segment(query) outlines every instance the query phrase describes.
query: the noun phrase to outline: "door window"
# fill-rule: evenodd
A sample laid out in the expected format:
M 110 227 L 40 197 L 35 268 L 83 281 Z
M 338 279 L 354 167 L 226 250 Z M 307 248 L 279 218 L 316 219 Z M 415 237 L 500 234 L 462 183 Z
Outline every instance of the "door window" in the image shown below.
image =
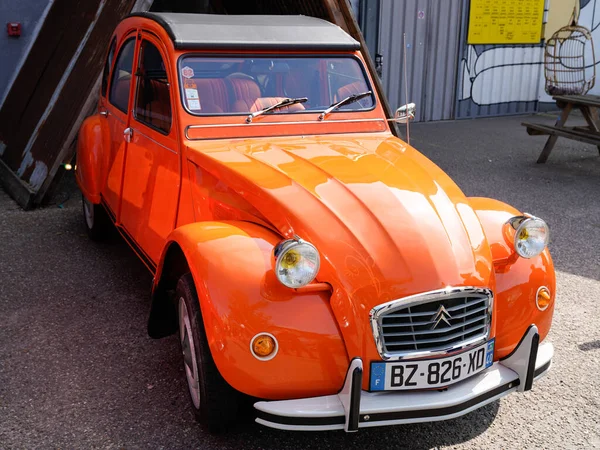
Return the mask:
M 104 68 L 102 77 L 101 92 L 102 96 L 106 98 L 108 83 L 108 79 L 110 72 L 111 67 L 114 60 L 115 53 L 116 47 L 116 39 L 113 39 L 108 53 Z
M 170 97 L 169 86 L 165 64 L 157 47 L 151 43 L 144 40 L 140 46 L 139 69 L 137 73 L 137 89 L 134 113 L 135 119 L 165 134 L 170 131 L 172 119 L 171 102 Z
M 113 71 L 110 88 L 109 102 L 123 112 L 127 114 L 128 101 L 129 97 L 132 71 L 133 61 L 135 46 L 135 38 L 130 38 L 122 47 L 117 58 L 116 64 Z

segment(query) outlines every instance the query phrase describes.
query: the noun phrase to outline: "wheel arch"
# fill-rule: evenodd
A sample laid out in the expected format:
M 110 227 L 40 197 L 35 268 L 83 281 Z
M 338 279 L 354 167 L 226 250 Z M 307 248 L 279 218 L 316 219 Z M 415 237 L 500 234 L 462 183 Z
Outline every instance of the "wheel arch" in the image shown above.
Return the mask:
M 77 157 L 76 180 L 84 196 L 92 203 L 97 204 L 101 201 L 100 193 L 106 179 L 109 153 L 103 147 L 105 142 L 110 142 L 110 134 L 106 120 L 99 115 L 94 115 L 85 119 L 80 128 L 77 139 L 77 146 L 76 151 Z
M 504 236 L 503 227 L 507 220 L 523 213 L 509 205 L 495 199 L 472 197 L 469 200 L 480 221 L 492 252 L 496 282 L 495 303 L 496 325 L 496 340 L 495 349 L 496 357 L 502 358 L 512 351 L 531 324 L 538 326 L 541 341 L 545 338 L 550 330 L 556 299 L 556 276 L 553 262 L 548 247 L 537 257 L 529 259 L 519 257 Z M 538 291 L 541 286 L 547 287 L 551 293 L 551 304 L 544 310 L 537 309 L 536 300 Z
M 175 291 L 179 278 L 190 271 L 190 269 L 187 258 L 179 243 L 175 241 L 171 241 L 167 246 L 160 264 L 157 270 L 151 296 L 151 306 L 148 321 L 148 332 L 149 336 L 156 339 L 168 336 L 174 334 L 177 330 L 177 312 L 175 303 L 171 301 L 171 293 Z
M 180 276 L 189 271 L 194 281 L 205 331 L 212 356 L 219 371 L 225 380 L 237 390 L 251 396 L 273 399 L 325 395 L 337 392 L 343 383 L 348 361 L 345 345 L 329 303 L 330 291 L 297 291 L 286 287 L 277 280 L 273 269 L 272 250 L 282 238 L 271 230 L 253 222 L 202 222 L 186 225 L 175 230 L 168 239 L 154 279 L 148 331 L 152 338 L 166 337 L 178 330 L 177 310 L 170 294 Z M 252 337 L 261 333 L 270 333 L 278 339 L 278 352 L 276 357 L 268 361 L 259 360 L 252 355 L 250 348 Z M 295 380 L 290 381 L 290 370 Z

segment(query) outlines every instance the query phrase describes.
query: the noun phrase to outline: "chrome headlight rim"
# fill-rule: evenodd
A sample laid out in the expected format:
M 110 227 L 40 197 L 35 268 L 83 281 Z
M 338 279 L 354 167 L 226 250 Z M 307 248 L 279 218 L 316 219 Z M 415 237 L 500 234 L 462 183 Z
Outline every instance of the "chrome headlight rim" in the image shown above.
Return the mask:
M 540 255 L 546 248 L 549 242 L 549 228 L 546 222 L 540 218 L 527 213 L 522 214 L 524 215 L 513 217 L 506 222 L 507 228 L 510 230 L 508 234 L 507 239 L 512 246 L 517 255 L 525 259 L 531 259 Z M 541 227 L 544 229 L 544 237 L 541 248 L 535 254 L 526 254 L 521 251 L 519 245 L 519 237 L 526 228 L 532 227 L 535 223 L 535 227 Z
M 320 254 L 313 244 L 298 237 L 291 239 L 287 239 L 282 241 L 276 245 L 273 251 L 274 261 L 274 269 L 276 277 L 280 283 L 287 287 L 294 289 L 300 288 L 308 285 L 314 281 L 320 269 Z M 311 276 L 300 283 L 292 283 L 282 274 L 280 269 L 283 261 L 290 251 L 295 250 L 299 252 L 303 249 L 308 252 L 312 252 L 314 257 L 313 261 L 314 267 Z

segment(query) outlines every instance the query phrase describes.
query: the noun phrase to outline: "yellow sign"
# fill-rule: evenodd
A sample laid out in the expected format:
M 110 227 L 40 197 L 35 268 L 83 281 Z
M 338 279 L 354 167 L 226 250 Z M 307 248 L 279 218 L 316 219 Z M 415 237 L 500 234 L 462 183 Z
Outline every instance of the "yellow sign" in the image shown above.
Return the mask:
M 545 0 L 471 0 L 468 40 L 468 44 L 532 44 L 541 42 Z

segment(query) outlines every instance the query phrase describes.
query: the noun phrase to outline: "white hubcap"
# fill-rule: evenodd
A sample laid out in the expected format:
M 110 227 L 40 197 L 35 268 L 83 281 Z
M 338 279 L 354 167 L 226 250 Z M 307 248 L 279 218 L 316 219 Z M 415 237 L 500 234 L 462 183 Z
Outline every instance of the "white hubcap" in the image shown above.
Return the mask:
M 187 381 L 192 401 L 197 410 L 200 405 L 200 395 L 198 371 L 198 367 L 190 320 L 186 304 L 182 296 L 179 300 L 179 319 L 180 341 L 182 350 Z
M 85 197 L 83 201 L 84 207 L 84 212 L 86 223 L 89 229 L 92 229 L 94 225 L 94 206 Z

